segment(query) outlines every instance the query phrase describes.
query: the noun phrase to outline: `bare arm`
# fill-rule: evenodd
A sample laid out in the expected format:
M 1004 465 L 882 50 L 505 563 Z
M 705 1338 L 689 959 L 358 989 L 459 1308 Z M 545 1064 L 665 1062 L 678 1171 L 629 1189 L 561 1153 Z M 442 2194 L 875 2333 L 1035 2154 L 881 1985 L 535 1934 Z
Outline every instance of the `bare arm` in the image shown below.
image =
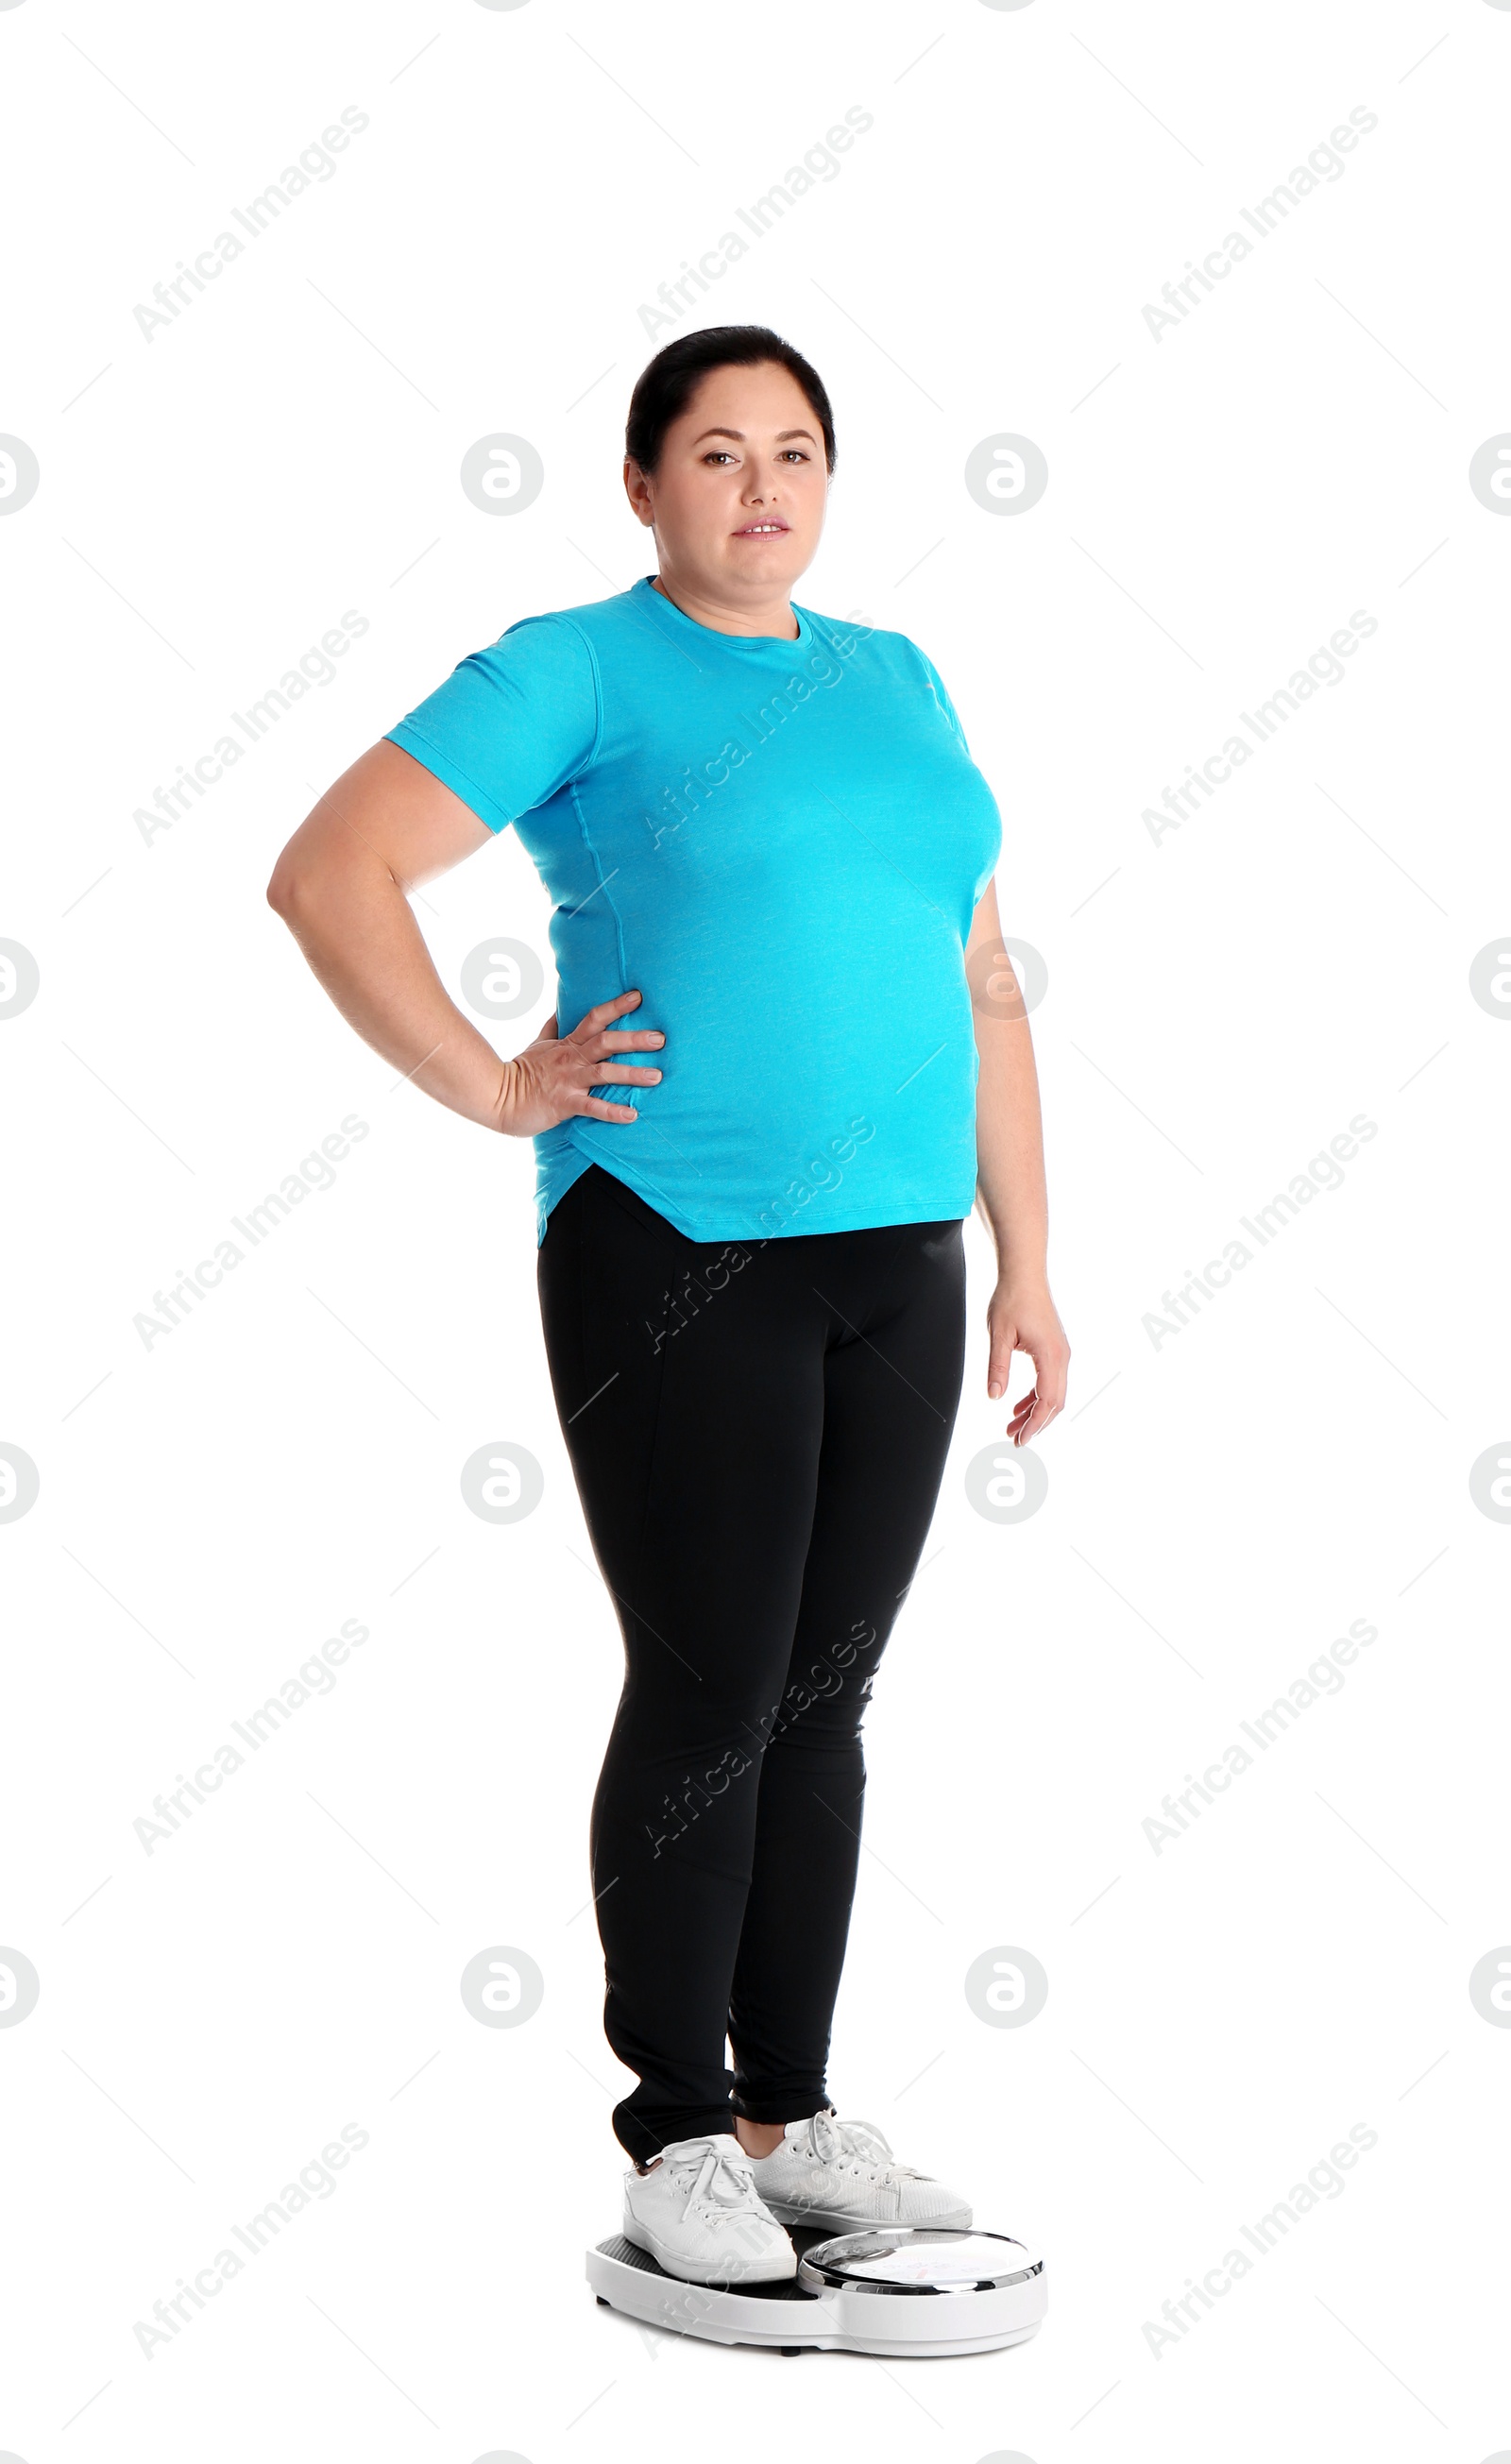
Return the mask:
M 988 1308 L 989 1346 L 987 1392 L 995 1399 L 1005 1393 L 1015 1349 L 1032 1355 L 1037 1383 L 1014 1407 L 1008 1431 L 1020 1445 L 1047 1425 L 1064 1405 L 1070 1350 L 1049 1291 L 1047 1277 L 1047 1203 L 1038 1080 L 1027 1016 L 1002 940 L 994 881 L 977 905 L 965 953 L 979 1064 L 976 1099 L 977 1208 L 995 1239 L 999 1275 Z
M 508 1134 L 532 1135 L 574 1112 L 611 1122 L 634 1122 L 634 1109 L 587 1095 L 589 1086 L 604 1083 L 655 1084 L 662 1071 L 606 1057 L 663 1045 L 658 1030 L 612 1031 L 615 1022 L 642 997 L 634 990 L 597 1005 L 562 1039 L 553 1011 L 534 1043 L 517 1057 L 504 1061 L 450 1001 L 435 970 L 407 899 L 407 891 L 455 866 L 494 835 L 459 798 L 399 747 L 383 739 L 369 749 L 328 789 L 281 852 L 267 889 L 268 901 L 288 924 L 317 978 L 356 1031 L 420 1089 L 469 1119 Z

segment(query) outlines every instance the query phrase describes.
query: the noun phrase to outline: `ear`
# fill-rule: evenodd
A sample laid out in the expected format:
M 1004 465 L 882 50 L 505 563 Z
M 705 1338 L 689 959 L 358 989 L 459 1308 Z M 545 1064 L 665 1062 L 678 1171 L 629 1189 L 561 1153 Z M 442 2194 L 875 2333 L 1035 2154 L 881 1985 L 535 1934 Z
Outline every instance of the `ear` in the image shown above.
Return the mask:
M 632 458 L 626 455 L 624 466 L 624 480 L 630 506 L 643 526 L 649 527 L 653 526 L 654 515 L 649 483 L 646 474 Z

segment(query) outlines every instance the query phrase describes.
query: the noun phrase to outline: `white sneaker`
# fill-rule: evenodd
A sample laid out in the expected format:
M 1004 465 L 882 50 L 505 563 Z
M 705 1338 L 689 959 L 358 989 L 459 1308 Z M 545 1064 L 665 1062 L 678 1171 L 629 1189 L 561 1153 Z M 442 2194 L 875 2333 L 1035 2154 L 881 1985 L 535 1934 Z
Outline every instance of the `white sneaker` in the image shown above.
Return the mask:
M 935 2179 L 893 2161 L 887 2140 L 872 2124 L 841 2121 L 832 2106 L 809 2119 L 787 2123 L 782 2143 L 770 2155 L 751 2163 L 754 2185 L 773 2214 L 784 2223 L 840 2232 L 881 2226 L 964 2228 L 972 2224 L 971 2207 Z
M 754 2186 L 751 2161 L 733 2133 L 687 2139 L 665 2146 L 660 2161 L 644 2174 L 633 2168 L 624 2176 L 624 2236 L 650 2254 L 668 2274 L 689 2282 L 725 2285 L 790 2279 L 797 2274 L 797 2255 L 789 2237 Z

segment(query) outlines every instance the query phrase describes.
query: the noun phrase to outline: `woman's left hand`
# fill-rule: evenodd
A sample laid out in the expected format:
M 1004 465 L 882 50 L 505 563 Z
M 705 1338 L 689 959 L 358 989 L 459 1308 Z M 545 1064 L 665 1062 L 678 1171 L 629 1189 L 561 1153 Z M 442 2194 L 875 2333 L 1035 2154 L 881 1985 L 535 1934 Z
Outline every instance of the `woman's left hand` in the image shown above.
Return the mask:
M 1007 1432 L 1017 1445 L 1023 1445 L 1061 1412 L 1065 1400 L 1070 1347 L 1045 1282 L 1015 1286 L 1004 1279 L 998 1282 L 988 1304 L 989 1357 L 987 1379 L 989 1397 L 997 1398 L 1006 1393 L 1014 1352 L 1023 1352 L 1034 1360 L 1036 1383 L 1014 1406 Z

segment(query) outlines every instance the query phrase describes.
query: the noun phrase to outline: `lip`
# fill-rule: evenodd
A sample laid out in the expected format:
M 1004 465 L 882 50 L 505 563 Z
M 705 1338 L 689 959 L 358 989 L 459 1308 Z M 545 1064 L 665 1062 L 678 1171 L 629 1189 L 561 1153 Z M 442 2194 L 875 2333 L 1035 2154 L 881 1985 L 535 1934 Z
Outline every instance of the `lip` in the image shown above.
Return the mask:
M 784 535 L 790 530 L 790 525 L 778 517 L 772 520 L 745 526 L 731 535 L 736 537 L 761 538 Z

